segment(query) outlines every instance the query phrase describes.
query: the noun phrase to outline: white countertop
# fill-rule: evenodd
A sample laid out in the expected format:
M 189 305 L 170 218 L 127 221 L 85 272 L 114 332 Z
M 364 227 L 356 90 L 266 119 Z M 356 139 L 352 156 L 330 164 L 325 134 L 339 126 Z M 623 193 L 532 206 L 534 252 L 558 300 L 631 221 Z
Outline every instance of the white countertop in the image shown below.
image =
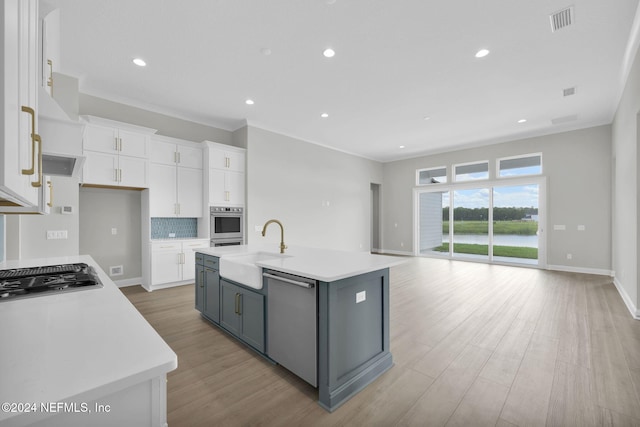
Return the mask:
M 365 252 L 353 252 L 292 246 L 285 250 L 286 257 L 256 262 L 258 266 L 313 279 L 327 282 L 331 282 L 369 272 L 391 267 L 404 263 L 407 259 L 400 257 L 376 255 Z M 270 252 L 279 253 L 278 245 L 243 245 L 239 246 L 212 247 L 195 250 L 198 252 L 212 255 L 218 257 L 231 256 L 239 254 L 257 252 Z M 221 275 L 225 274 L 221 270 Z
M 150 379 L 163 375 L 177 367 L 177 356 L 121 292 L 89 255 L 3 262 L 0 269 L 85 262 L 95 268 L 104 287 L 100 288 L 0 302 L 0 368 L 0 402 L 44 403 L 49 402 L 88 402 Z M 44 414 L 22 414 L 0 412 L 0 425 L 25 425 L 42 418 Z

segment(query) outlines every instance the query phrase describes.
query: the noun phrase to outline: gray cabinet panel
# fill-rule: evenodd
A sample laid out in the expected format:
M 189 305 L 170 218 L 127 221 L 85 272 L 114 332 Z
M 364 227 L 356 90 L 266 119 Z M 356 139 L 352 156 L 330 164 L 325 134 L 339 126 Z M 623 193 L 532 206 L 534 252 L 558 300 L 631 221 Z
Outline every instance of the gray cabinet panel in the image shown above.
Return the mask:
M 244 289 L 241 295 L 241 309 L 242 325 L 241 334 L 243 339 L 258 350 L 264 353 L 264 296 Z
M 202 265 L 196 264 L 195 268 L 196 272 L 195 283 L 195 307 L 198 311 L 203 312 L 204 308 L 204 268 Z
M 204 274 L 205 291 L 204 298 L 204 309 L 203 313 L 214 322 L 219 323 L 220 319 L 220 296 L 219 271 L 204 267 Z
M 238 287 L 222 279 L 220 281 L 220 324 L 229 331 L 238 336 L 240 335 L 241 322 L 241 318 L 237 311 L 238 305 Z

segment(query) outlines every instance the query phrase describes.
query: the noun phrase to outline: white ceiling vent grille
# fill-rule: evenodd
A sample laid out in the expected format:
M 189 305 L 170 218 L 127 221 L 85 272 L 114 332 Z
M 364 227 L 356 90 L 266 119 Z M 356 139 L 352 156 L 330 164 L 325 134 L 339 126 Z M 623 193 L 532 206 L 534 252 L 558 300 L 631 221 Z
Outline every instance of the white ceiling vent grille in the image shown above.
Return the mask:
M 550 15 L 550 19 L 552 31 L 553 32 L 557 31 L 561 29 L 569 26 L 573 24 L 574 20 L 574 8 L 575 7 L 571 6 Z
M 576 93 L 576 88 L 574 87 L 571 87 L 563 89 L 563 96 L 565 97 L 573 95 Z

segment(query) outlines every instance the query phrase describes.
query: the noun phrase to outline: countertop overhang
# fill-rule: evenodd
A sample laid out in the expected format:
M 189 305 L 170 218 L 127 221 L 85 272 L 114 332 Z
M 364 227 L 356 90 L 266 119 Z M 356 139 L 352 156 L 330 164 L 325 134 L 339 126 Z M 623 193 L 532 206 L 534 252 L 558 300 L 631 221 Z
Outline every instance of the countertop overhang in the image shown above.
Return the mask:
M 326 282 L 332 282 L 365 273 L 399 265 L 407 261 L 404 257 L 378 255 L 365 252 L 354 252 L 326 249 L 291 246 L 285 251 L 286 257 L 260 261 L 256 263 L 259 267 L 266 268 Z M 234 246 L 215 247 L 196 249 L 197 252 L 221 257 L 258 252 L 267 252 L 280 253 L 276 245 L 241 245 Z
M 65 402 L 89 402 L 167 373 L 177 368 L 177 356 L 89 255 L 0 262 L 0 269 L 65 264 L 82 262 L 94 266 L 104 287 L 100 288 L 0 302 L 0 364 L 2 371 L 0 382 L 0 402 L 32 403 Z M 0 413 L 0 424 L 28 425 L 51 414 L 4 412 Z

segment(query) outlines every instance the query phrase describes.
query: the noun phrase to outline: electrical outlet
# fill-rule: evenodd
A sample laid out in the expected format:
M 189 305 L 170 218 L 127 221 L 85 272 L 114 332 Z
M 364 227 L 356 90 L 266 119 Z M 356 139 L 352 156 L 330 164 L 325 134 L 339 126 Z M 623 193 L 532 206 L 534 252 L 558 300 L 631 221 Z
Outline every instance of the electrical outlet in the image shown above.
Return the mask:
M 66 230 L 50 230 L 46 232 L 46 238 L 47 240 L 66 239 L 68 238 L 68 231 Z
M 366 291 L 363 291 L 356 293 L 356 304 L 363 302 L 366 300 Z
M 117 235 L 117 228 L 111 228 L 111 234 L 113 235 Z
M 578 225 L 577 228 L 578 231 L 584 231 L 586 230 L 586 226 L 584 225 Z
M 169 233 L 168 236 L 170 238 L 174 238 L 176 237 L 176 233 Z
M 570 260 L 572 259 L 572 255 L 571 253 L 567 253 L 566 257 L 569 261 Z
M 554 225 L 554 230 L 562 231 L 566 230 L 566 226 L 564 225 Z
M 123 275 L 123 266 L 121 265 L 117 266 L 110 266 L 109 269 L 110 272 L 109 273 L 110 276 L 118 276 Z

